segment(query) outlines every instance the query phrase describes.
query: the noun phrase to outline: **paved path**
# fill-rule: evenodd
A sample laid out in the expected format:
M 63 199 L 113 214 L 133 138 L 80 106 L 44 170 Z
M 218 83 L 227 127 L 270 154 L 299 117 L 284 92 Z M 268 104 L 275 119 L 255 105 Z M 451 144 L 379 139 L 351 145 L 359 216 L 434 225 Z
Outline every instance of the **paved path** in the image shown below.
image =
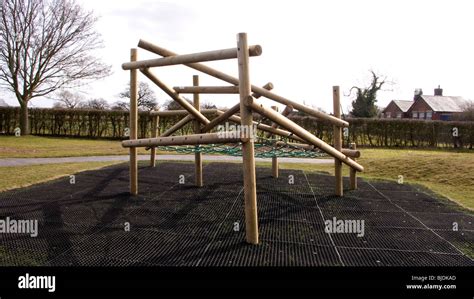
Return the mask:
M 128 155 L 117 155 L 115 156 L 99 156 L 77 157 L 46 158 L 10 158 L 0 159 L 0 167 L 17 166 L 44 164 L 70 163 L 75 162 L 89 162 L 124 161 L 128 161 Z M 332 159 L 316 159 L 294 158 L 279 158 L 279 163 L 294 163 L 317 164 L 329 164 L 334 163 Z M 194 161 L 194 155 L 157 155 L 157 160 L 174 161 Z M 242 157 L 228 156 L 221 156 L 203 155 L 203 161 L 223 161 L 228 162 L 237 161 L 241 161 Z M 149 155 L 139 155 L 138 160 L 149 160 Z M 256 158 L 256 161 L 261 162 L 269 162 L 272 160 L 268 159 Z

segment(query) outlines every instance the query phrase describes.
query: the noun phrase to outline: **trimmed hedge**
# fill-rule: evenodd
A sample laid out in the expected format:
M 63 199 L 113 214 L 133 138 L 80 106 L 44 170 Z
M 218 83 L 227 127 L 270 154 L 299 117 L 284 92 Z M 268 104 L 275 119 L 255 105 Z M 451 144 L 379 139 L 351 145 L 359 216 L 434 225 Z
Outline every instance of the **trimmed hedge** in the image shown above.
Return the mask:
M 352 118 L 347 120 L 350 124 L 349 130 L 344 138 L 344 143 L 355 142 L 360 146 L 381 147 L 451 147 L 458 146 L 472 149 L 474 144 L 474 122 L 449 121 L 432 121 L 405 119 L 378 119 Z M 31 135 L 95 138 L 125 139 L 125 133 L 129 120 L 127 111 L 113 110 L 78 110 L 39 108 L 29 108 L 30 117 Z M 312 117 L 294 115 L 291 119 L 326 142 L 332 143 L 333 126 L 324 123 L 318 122 Z M 0 107 L 0 134 L 13 135 L 15 128 L 19 126 L 19 107 Z M 138 134 L 139 138 L 151 137 L 151 118 L 147 112 L 139 112 Z M 160 117 L 160 132 L 163 132 L 177 122 L 182 116 L 174 116 L 170 117 Z M 193 134 L 192 122 L 180 130 L 180 134 Z M 256 115 L 255 120 L 269 124 L 268 120 L 262 120 Z M 453 128 L 458 128 L 458 137 L 453 136 Z

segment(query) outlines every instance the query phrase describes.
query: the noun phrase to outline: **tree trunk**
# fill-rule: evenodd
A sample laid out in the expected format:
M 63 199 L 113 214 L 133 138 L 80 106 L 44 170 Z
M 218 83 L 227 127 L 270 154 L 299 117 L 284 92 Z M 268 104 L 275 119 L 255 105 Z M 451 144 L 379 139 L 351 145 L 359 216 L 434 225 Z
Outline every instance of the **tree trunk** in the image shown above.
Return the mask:
M 29 120 L 28 105 L 28 101 L 24 101 L 24 103 L 22 104 L 20 104 L 20 123 L 21 135 L 24 136 L 28 135 L 30 134 L 29 125 Z

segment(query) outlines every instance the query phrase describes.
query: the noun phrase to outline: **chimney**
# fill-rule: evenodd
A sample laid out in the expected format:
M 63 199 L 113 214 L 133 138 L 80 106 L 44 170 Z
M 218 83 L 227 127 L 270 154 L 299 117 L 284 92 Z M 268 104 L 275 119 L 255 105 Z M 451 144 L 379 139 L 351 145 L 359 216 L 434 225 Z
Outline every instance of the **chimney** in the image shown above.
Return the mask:
M 434 95 L 437 96 L 443 96 L 443 89 L 439 87 L 441 86 L 439 84 L 437 89 L 436 87 L 434 90 Z
M 422 95 L 423 95 L 423 92 L 421 88 L 417 88 L 416 90 L 415 88 L 414 95 L 414 100 L 415 100 Z

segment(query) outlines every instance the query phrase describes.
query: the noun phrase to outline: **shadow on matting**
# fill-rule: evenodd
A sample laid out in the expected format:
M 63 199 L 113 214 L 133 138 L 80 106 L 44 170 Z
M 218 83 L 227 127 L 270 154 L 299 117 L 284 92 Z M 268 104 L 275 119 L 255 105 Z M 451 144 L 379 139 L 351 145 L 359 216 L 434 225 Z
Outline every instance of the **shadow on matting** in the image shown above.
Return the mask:
M 354 191 L 346 190 L 343 198 L 333 196 L 334 177 L 295 170 L 281 170 L 279 179 L 271 178 L 271 169 L 257 168 L 257 193 L 261 244 L 256 246 L 245 244 L 242 168 L 240 164 L 226 163 L 211 163 L 204 166 L 204 188 L 194 188 L 194 165 L 190 163 L 159 163 L 155 169 L 144 166 L 139 168 L 139 196 L 129 197 L 128 165 L 123 164 L 77 174 L 73 185 L 68 177 L 26 188 L 0 193 L 0 220 L 11 219 L 38 220 L 38 235 L 0 233 L 0 265 L 67 265 L 102 266 L 109 265 L 224 266 L 474 266 L 473 260 L 462 252 L 474 253 L 474 217 L 449 201 L 436 199 L 416 187 L 386 182 L 369 182 L 359 179 L 359 189 Z M 359 237 L 354 233 L 327 234 L 324 229 L 326 221 L 335 218 L 339 220 L 365 220 L 364 235 Z M 289 175 L 294 175 L 294 184 L 289 184 Z M 185 177 L 184 185 L 179 183 L 180 175 Z M 453 223 L 457 224 L 458 230 L 453 229 Z

